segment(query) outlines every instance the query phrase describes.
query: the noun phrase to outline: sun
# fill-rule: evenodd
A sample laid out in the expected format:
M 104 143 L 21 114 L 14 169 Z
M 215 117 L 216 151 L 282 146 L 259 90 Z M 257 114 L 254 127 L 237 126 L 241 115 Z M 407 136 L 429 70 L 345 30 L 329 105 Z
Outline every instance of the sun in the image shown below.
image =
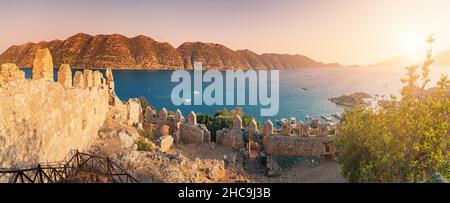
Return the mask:
M 405 32 L 401 37 L 401 43 L 402 55 L 409 58 L 414 61 L 422 59 L 424 55 L 423 55 L 426 49 L 426 44 L 425 42 L 426 36 L 422 36 L 422 35 L 416 32 Z

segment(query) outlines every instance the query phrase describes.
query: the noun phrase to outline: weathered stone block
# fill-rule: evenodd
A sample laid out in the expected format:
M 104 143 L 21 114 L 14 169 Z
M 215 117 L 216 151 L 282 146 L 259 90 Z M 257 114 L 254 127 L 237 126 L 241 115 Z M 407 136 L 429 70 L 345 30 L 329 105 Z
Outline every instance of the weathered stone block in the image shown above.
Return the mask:
M 2 65 L 0 69 L 0 86 L 2 86 L 2 85 L 12 81 L 23 80 L 25 77 L 25 73 L 18 68 L 17 67 L 15 64 L 9 63 L 5 63 L 7 64 L 2 64 Z
M 178 109 L 177 109 L 174 114 L 174 118 L 175 122 L 179 122 L 183 120 L 184 119 L 182 114 L 180 110 Z
M 168 115 L 168 111 L 164 108 L 162 108 L 159 113 L 159 119 L 162 121 L 167 121 Z
M 234 115 L 233 118 L 233 123 L 232 127 L 234 130 L 238 130 L 242 129 L 243 125 L 242 124 L 242 120 L 240 116 L 238 115 Z
M 51 54 L 48 48 L 44 48 L 46 49 L 37 49 L 35 55 L 35 57 L 33 61 L 32 74 L 32 78 L 35 79 L 42 79 L 42 78 L 46 80 L 53 81 L 53 68 L 54 68 Z
M 210 132 L 203 126 L 205 125 L 191 125 L 187 123 L 183 123 L 181 124 L 180 133 L 180 137 L 182 142 L 187 143 L 196 143 L 209 142 L 210 140 Z
M 72 87 L 72 72 L 70 66 L 67 64 L 62 64 L 58 72 L 58 81 L 63 87 L 67 89 Z
M 160 151 L 165 152 L 169 150 L 172 146 L 174 142 L 174 140 L 172 136 L 167 135 L 165 136 L 160 137 L 159 148 L 160 146 Z
M 91 70 L 85 69 L 83 72 L 85 87 L 88 88 L 93 87 L 93 74 Z
M 192 110 L 188 116 L 188 123 L 191 125 L 196 125 L 197 123 L 197 119 L 196 115 Z
M 244 147 L 244 144 L 243 133 L 241 130 L 229 129 L 223 129 L 216 132 L 216 139 L 217 143 L 225 147 L 231 148 L 234 149 L 240 149 Z
M 93 85 L 94 87 L 98 87 L 102 85 L 102 73 L 99 71 L 97 70 L 93 72 Z
M 141 112 L 141 107 L 140 100 L 136 98 L 133 98 L 128 100 L 127 108 L 127 112 L 128 116 L 127 115 L 129 125 L 138 125 Z
M 144 120 L 146 123 L 150 123 L 152 120 L 153 119 L 155 118 L 157 114 L 155 108 L 154 110 L 151 106 L 147 106 L 144 113 Z
M 170 134 L 170 126 L 168 125 L 162 124 L 164 125 L 160 125 L 159 132 L 161 136 L 171 135 Z
M 76 71 L 74 77 L 73 82 L 73 86 L 79 88 L 85 88 L 85 80 L 83 75 L 82 72 L 78 71 Z

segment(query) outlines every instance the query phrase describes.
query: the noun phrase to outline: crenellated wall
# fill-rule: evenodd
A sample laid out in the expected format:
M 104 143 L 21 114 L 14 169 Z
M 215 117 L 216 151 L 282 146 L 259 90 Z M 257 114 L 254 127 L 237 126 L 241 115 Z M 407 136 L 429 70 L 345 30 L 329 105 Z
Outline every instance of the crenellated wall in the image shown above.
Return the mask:
M 264 124 L 263 139 L 263 144 L 265 149 L 265 153 L 270 156 L 290 156 L 313 157 L 320 158 L 328 156 L 330 157 L 334 157 L 336 153 L 333 142 L 336 136 L 337 135 L 330 135 L 326 125 L 319 124 L 318 128 L 318 135 L 313 135 L 305 134 L 305 132 L 309 132 L 309 129 L 304 129 L 304 124 L 294 124 L 299 130 L 293 134 L 290 124 L 282 123 L 282 129 L 275 129 L 272 122 L 269 120 Z
M 37 66 L 33 67 L 33 74 L 37 71 L 41 74 L 30 79 L 19 78 L 15 80 L 9 80 L 0 86 L 0 167 L 5 168 L 33 165 L 39 163 L 61 161 L 71 149 L 85 150 L 97 135 L 100 128 L 104 123 L 109 108 L 110 90 L 107 84 L 93 81 L 103 77 L 98 75 L 92 79 L 92 85 L 88 87 L 72 85 L 70 68 L 66 65 L 62 67 L 56 83 L 50 77 L 44 77 L 46 69 L 42 69 L 47 60 L 45 56 L 39 56 L 43 61 L 36 61 Z
M 245 147 L 244 136 L 245 131 L 244 131 L 241 118 L 238 114 L 233 117 L 233 124 L 231 129 L 226 129 L 218 130 L 216 133 L 216 140 L 217 144 L 230 148 L 235 149 L 237 150 Z
M 334 136 L 318 137 L 309 137 L 293 136 L 289 136 L 276 135 L 268 137 L 268 143 L 264 144 L 267 155 L 276 156 L 288 156 L 315 157 L 319 158 L 327 155 L 334 156 L 334 149 L 332 145 L 332 141 L 334 140 Z M 329 147 L 328 152 L 326 147 Z
M 104 122 L 108 109 L 108 91 L 105 87 L 81 88 L 71 88 L 66 90 L 59 83 L 41 80 L 25 80 L 19 83 L 13 84 L 0 89 L 0 167 L 5 167 L 18 166 L 24 164 L 28 165 L 34 163 L 40 162 L 61 160 L 68 153 L 70 149 L 85 149 L 91 142 Z
M 329 157 L 334 157 L 336 153 L 333 142 L 336 136 L 334 135 L 330 135 L 326 125 L 320 124 L 318 128 L 318 135 L 313 135 L 309 134 L 310 130 L 308 126 L 302 123 L 298 124 L 281 123 L 281 129 L 276 129 L 271 121 L 269 120 L 265 123 L 263 132 L 259 132 L 255 119 L 249 123 L 248 128 L 243 128 L 242 123 L 242 119 L 238 116 L 234 116 L 232 128 L 219 130 L 216 133 L 216 141 L 218 145 L 237 150 L 244 149 L 249 158 L 255 158 L 259 156 L 261 152 L 268 156 L 288 156 L 313 157 L 320 158 L 328 156 Z M 336 127 L 337 131 L 341 128 L 340 127 Z

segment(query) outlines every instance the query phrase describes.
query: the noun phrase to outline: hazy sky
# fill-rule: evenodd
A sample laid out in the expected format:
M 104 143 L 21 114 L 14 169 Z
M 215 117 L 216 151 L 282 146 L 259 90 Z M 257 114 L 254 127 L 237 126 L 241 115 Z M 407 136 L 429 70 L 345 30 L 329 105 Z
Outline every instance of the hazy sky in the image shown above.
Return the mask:
M 131 37 L 142 34 L 149 36 L 158 41 L 167 41 L 176 47 L 186 41 L 218 42 L 232 49 L 249 49 L 258 53 L 272 52 L 277 53 L 302 54 L 323 62 L 338 62 L 344 64 L 368 64 L 399 55 L 415 56 L 423 51 L 422 45 L 426 36 L 434 32 L 436 38 L 435 51 L 450 50 L 450 0 L 220 0 L 172 0 L 148 1 L 129 0 L 125 1 L 109 0 L 79 0 L 75 1 L 53 0 L 1 0 L 0 5 L 0 53 L 11 45 L 34 41 L 64 39 L 79 32 L 91 34 L 107 34 L 118 33 Z

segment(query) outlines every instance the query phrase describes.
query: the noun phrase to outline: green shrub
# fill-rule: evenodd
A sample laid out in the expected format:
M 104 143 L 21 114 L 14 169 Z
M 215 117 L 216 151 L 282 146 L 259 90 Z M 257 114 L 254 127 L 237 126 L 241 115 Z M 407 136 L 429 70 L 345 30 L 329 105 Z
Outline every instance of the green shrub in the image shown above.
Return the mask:
M 153 131 L 145 130 L 140 130 L 139 133 L 140 136 L 149 140 L 153 140 L 155 136 L 155 133 Z
M 145 142 L 144 139 L 140 139 L 137 141 L 138 151 L 152 151 L 154 150 L 153 147 L 150 142 Z
M 225 128 L 230 128 L 232 127 L 233 119 L 233 115 L 238 114 L 236 115 L 240 115 L 243 121 L 243 127 L 247 127 L 249 123 L 255 117 L 248 115 L 244 114 L 243 110 L 241 108 L 237 108 L 230 112 L 225 108 L 222 110 L 217 111 L 213 118 L 211 115 L 205 114 L 198 114 L 197 117 L 197 122 L 200 124 L 204 124 L 211 133 L 212 140 L 215 141 L 216 131 Z M 258 126 L 262 131 L 262 126 L 260 122 L 256 120 Z
M 344 177 L 351 182 L 425 182 L 437 173 L 448 179 L 450 175 L 450 100 L 447 93 L 450 83 L 446 76 L 442 76 L 433 92 L 427 91 L 426 86 L 429 81 L 428 74 L 432 63 L 430 47 L 426 59 L 421 69 L 421 73 L 417 73 L 417 66 L 407 67 L 407 77 L 401 81 L 406 85 L 401 89 L 402 99 L 391 98 L 392 101 L 378 108 L 371 108 L 357 107 L 345 110 L 341 136 L 337 138 L 336 145 L 339 152 L 338 161 L 341 165 Z M 430 45 L 434 40 L 431 36 L 428 41 Z

